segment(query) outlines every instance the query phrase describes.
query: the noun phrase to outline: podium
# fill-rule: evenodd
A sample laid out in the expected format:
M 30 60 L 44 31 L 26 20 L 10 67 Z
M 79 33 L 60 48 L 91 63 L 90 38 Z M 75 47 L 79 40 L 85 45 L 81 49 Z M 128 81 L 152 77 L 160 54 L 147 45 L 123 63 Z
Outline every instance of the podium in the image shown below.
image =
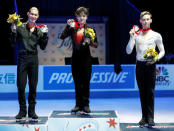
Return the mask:
M 48 131 L 48 124 L 47 126 L 48 121 L 48 117 L 39 117 L 38 122 L 30 122 L 26 120 L 27 121 L 17 122 L 16 123 L 16 119 L 13 117 L 0 117 L 0 131 Z
M 174 123 L 156 123 L 155 126 L 151 127 L 153 128 L 148 128 L 146 125 L 144 128 L 140 128 L 138 124 L 139 123 L 120 123 L 120 127 L 122 131 L 174 131 Z
M 91 111 L 93 112 L 87 114 L 83 114 L 77 113 L 76 115 L 72 115 L 70 111 L 52 111 L 49 117 L 39 117 L 39 118 L 38 122 L 31 122 L 26 119 L 26 121 L 16 122 L 16 119 L 13 117 L 0 117 L 0 131 L 120 131 L 120 125 L 118 115 L 116 111 L 109 110 L 107 111 Z
M 48 124 L 48 131 L 120 131 L 120 128 L 119 119 L 116 111 L 92 111 L 91 113 L 87 114 L 80 114 L 72 115 L 70 111 L 53 111 L 49 117 Z

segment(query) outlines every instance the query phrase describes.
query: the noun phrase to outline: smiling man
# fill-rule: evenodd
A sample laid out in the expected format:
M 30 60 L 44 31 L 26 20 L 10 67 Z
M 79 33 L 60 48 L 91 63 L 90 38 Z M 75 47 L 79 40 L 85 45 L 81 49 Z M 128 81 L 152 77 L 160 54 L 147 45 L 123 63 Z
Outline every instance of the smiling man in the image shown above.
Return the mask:
M 142 118 L 139 123 L 140 127 L 144 127 L 145 124 L 148 124 L 149 126 L 153 126 L 155 125 L 154 120 L 154 93 L 156 77 L 156 61 L 160 60 L 164 55 L 165 53 L 161 35 L 150 28 L 150 26 L 152 22 L 152 16 L 150 12 L 146 11 L 145 11 L 140 14 L 140 22 L 143 28 L 138 32 L 137 32 L 133 29 L 129 32 L 130 36 L 130 39 L 126 49 L 127 54 L 131 54 L 131 53 L 135 45 L 136 47 L 136 78 L 139 90 L 140 97 L 142 110 Z M 159 54 L 157 58 L 155 59 L 148 59 L 144 58 L 144 56 L 145 52 L 149 49 L 155 49 L 156 47 L 157 46 L 159 50 Z
M 28 101 L 29 105 L 28 110 L 28 117 L 32 119 L 32 120 L 36 120 L 39 118 L 38 117 L 35 112 L 36 96 L 36 90 L 38 79 L 38 58 L 37 45 L 38 47 L 38 44 L 43 51 L 46 47 L 48 41 L 48 37 L 47 35 L 48 29 L 46 25 L 44 30 L 41 30 L 36 24 L 36 22 L 39 16 L 39 11 L 36 7 L 32 7 L 27 13 L 28 19 L 28 21 L 20 26 L 16 26 L 15 24 L 12 24 L 11 29 L 12 30 L 10 39 L 13 46 L 17 43 L 18 45 L 18 52 L 17 73 L 17 79 L 18 95 L 18 99 L 20 107 L 20 110 L 18 114 L 15 118 L 18 120 L 20 120 L 27 115 L 27 108 L 26 103 L 25 90 L 27 81 L 27 77 L 28 75 L 29 87 L 29 92 Z
M 84 7 L 80 7 L 76 10 L 75 15 L 77 19 L 77 22 L 76 22 L 72 19 L 67 20 L 67 25 L 63 31 L 60 37 L 60 39 L 64 39 L 68 37 L 69 36 L 71 36 L 73 48 L 71 68 L 72 68 L 72 72 L 73 78 L 75 85 L 75 93 L 76 103 L 75 107 L 70 111 L 73 113 L 75 113 L 79 111 L 82 111 L 86 113 L 92 112 L 91 111 L 89 107 L 89 89 L 91 76 L 92 68 L 91 55 L 89 46 L 90 48 L 90 46 L 96 48 L 97 48 L 98 44 L 97 37 L 95 30 L 89 27 L 86 21 L 87 21 L 89 12 L 88 13 L 88 9 Z M 85 30 L 86 32 L 88 28 L 89 29 L 94 32 L 95 32 L 95 35 L 93 40 L 85 35 Z

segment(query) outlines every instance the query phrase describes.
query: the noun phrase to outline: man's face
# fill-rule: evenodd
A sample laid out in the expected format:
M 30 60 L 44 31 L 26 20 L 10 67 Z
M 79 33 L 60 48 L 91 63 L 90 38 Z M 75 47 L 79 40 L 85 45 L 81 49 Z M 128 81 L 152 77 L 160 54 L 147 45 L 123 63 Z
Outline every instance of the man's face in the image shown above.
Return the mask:
M 33 10 L 29 10 L 31 11 L 27 13 L 28 17 L 28 21 L 32 23 L 35 23 L 37 20 L 39 16 L 38 10 L 34 9 L 31 9 Z
M 77 17 L 78 22 L 81 24 L 85 24 L 88 17 L 87 16 L 84 12 L 81 12 Z
M 140 23 L 141 23 L 143 28 L 149 28 L 151 23 L 152 23 L 152 20 L 150 15 L 145 15 L 140 19 Z

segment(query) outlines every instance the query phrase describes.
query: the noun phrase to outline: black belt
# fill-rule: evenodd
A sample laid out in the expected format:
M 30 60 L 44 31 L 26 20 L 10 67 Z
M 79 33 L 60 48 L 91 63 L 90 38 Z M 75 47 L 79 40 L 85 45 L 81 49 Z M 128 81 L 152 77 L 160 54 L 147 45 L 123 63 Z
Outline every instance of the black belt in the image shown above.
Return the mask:
M 23 50 L 25 51 L 19 51 L 19 54 L 32 55 L 36 55 L 37 53 L 37 51 L 29 51 Z
M 146 61 L 141 61 L 137 60 L 136 63 L 141 64 L 146 64 L 148 62 Z
M 137 59 L 136 64 L 149 66 L 156 65 L 156 63 L 152 64 L 147 64 L 148 61 L 138 61 Z

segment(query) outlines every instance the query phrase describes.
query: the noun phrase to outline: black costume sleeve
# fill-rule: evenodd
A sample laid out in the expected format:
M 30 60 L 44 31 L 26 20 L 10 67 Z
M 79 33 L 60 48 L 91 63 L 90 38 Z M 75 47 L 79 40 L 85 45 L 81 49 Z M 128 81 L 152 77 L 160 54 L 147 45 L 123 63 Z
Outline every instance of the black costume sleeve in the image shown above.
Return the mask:
M 42 38 L 41 36 L 39 41 L 40 49 L 45 50 L 46 47 L 48 42 L 48 34 L 47 33 L 43 33 Z
M 12 31 L 11 31 L 9 39 L 11 44 L 11 46 L 15 47 L 14 46 L 16 45 L 18 37 L 17 39 L 17 29 Z
M 97 48 L 98 47 L 98 43 L 97 36 L 95 29 L 93 29 L 95 33 L 95 38 L 93 42 L 91 40 L 90 44 L 91 46 Z
M 37 27 L 37 34 L 39 38 L 39 42 L 38 43 L 40 47 L 41 50 L 45 50 L 46 47 L 48 42 L 48 33 L 44 33 L 40 30 L 41 29 Z
M 60 39 L 64 39 L 70 36 L 72 31 L 70 26 L 68 25 L 67 24 L 64 30 L 63 30 L 60 36 Z

